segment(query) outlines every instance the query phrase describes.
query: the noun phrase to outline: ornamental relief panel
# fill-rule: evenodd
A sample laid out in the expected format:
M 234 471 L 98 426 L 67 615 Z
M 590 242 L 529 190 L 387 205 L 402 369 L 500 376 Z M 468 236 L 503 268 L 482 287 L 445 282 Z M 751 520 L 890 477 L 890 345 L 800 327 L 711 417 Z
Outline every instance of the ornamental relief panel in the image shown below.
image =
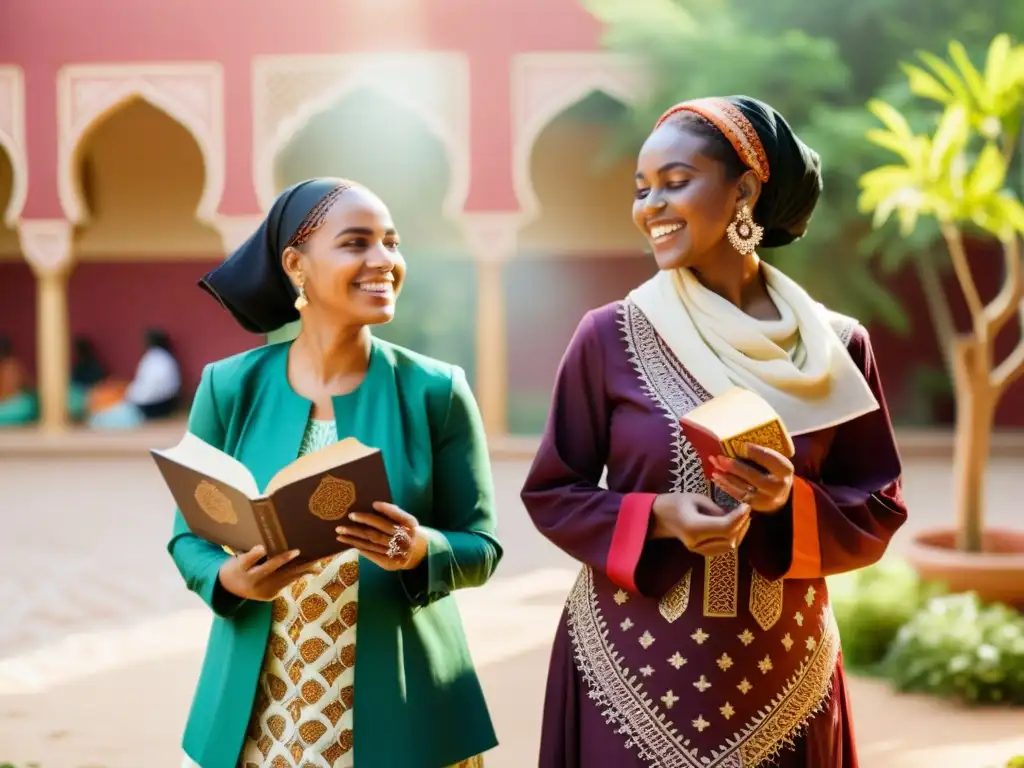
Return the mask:
M 534 145 L 544 128 L 563 112 L 592 93 L 602 92 L 626 105 L 637 103 L 647 94 L 649 78 L 642 62 L 627 55 L 604 52 L 575 52 L 571 53 L 526 53 L 515 56 L 512 65 L 513 179 L 517 198 L 528 220 L 539 213 L 540 205 L 532 185 L 530 164 Z
M 452 215 L 461 212 L 469 187 L 469 89 L 468 62 L 463 54 L 430 52 L 409 54 L 355 54 L 351 55 L 260 57 L 255 60 L 253 72 L 253 171 L 258 200 L 264 209 L 268 209 L 276 195 L 274 165 L 278 153 L 316 115 L 331 107 L 346 96 L 362 89 L 374 91 L 410 111 L 441 141 L 447 151 L 451 168 L 451 177 L 445 208 Z
M 13 176 L 11 196 L 6 210 L 0 212 L 0 218 L 9 226 L 14 226 L 19 218 L 24 207 L 28 188 L 28 161 L 25 140 L 25 107 L 23 73 L 19 67 L 11 66 L 0 66 L 0 151 L 7 155 L 12 167 Z
M 197 217 L 204 222 L 214 222 L 224 187 L 225 157 L 223 106 L 223 80 L 221 66 L 216 63 L 190 63 L 186 64 L 130 64 L 65 67 L 58 76 L 59 164 L 58 180 L 61 203 L 68 218 L 76 223 L 83 223 L 88 214 L 75 177 L 75 155 L 92 128 L 122 105 L 135 98 L 142 98 L 174 119 L 190 132 L 202 153 L 205 165 L 205 185 L 197 210 Z

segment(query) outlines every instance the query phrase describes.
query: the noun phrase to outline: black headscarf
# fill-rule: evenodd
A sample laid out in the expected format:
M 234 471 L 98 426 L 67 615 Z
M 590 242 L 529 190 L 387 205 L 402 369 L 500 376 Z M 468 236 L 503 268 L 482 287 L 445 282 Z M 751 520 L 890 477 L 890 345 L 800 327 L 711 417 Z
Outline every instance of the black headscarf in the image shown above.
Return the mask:
M 782 115 L 768 104 L 746 96 L 731 96 L 725 99 L 738 108 L 748 119 L 760 138 L 767 156 L 770 173 L 769 181 L 764 184 L 753 217 L 766 230 L 760 246 L 768 248 L 784 246 L 800 238 L 805 232 L 822 190 L 821 164 L 819 155 L 799 139 Z
M 245 330 L 266 335 L 299 318 L 299 313 L 294 304 L 297 294 L 281 263 L 282 253 L 320 201 L 337 188 L 353 186 L 350 182 L 335 178 L 318 178 L 300 182 L 284 190 L 275 200 L 268 214 L 253 234 L 225 261 L 199 281 L 199 286 L 216 298 Z
M 755 221 L 766 230 L 760 245 L 767 248 L 784 246 L 800 238 L 806 230 L 822 189 L 821 165 L 819 155 L 799 139 L 782 115 L 766 103 L 746 96 L 730 96 L 717 99 L 698 99 L 677 104 L 665 113 L 658 121 L 659 126 L 672 116 L 681 112 L 695 112 L 710 120 L 734 147 L 745 166 L 752 167 L 726 131 L 698 107 L 703 102 L 724 101 L 740 111 L 756 132 L 765 153 L 769 172 L 767 181 L 763 182 L 761 194 L 753 214 Z

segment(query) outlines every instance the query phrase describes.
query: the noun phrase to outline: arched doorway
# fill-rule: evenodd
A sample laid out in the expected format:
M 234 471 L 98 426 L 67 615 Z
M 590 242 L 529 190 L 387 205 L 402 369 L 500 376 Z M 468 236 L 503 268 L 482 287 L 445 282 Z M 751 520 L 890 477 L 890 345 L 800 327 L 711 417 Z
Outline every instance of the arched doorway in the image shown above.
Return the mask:
M 17 230 L 4 221 L 3 213 L 7 211 L 14 193 L 15 170 L 8 154 L 0 144 L 0 336 L 10 340 L 15 355 L 25 366 L 30 379 L 35 379 L 36 357 L 36 281 L 30 266 L 22 255 Z
M 547 412 L 555 373 L 562 354 L 578 322 L 587 310 L 620 298 L 654 271 L 652 262 L 643 256 L 644 240 L 631 221 L 635 148 L 616 146 L 616 125 L 627 108 L 605 93 L 595 90 L 560 113 L 539 133 L 531 154 L 531 183 L 540 205 L 539 215 L 520 232 L 518 258 L 507 266 L 505 279 L 509 329 L 509 431 L 514 434 L 535 434 L 542 429 Z
M 379 337 L 464 367 L 472 382 L 474 375 L 474 326 L 476 291 L 475 269 L 457 225 L 445 215 L 444 202 L 450 180 L 450 162 L 444 145 L 416 114 L 373 90 L 365 89 L 351 92 L 311 118 L 277 154 L 275 165 L 276 190 L 313 176 L 338 176 L 362 183 L 379 195 L 390 209 L 402 239 L 401 249 L 408 265 L 407 277 L 394 322 L 373 330 Z M 271 336 L 271 342 L 292 337 L 297 331 L 297 323 Z
M 88 216 L 75 230 L 73 252 L 75 267 L 67 285 L 71 335 L 90 338 L 113 378 L 130 381 L 142 350 L 142 338 L 146 328 L 159 327 L 169 334 L 182 367 L 185 401 L 192 392 L 205 363 L 254 345 L 259 340 L 238 330 L 228 314 L 196 287 L 197 279 L 223 259 L 219 232 L 197 220 L 196 213 L 206 182 L 205 161 L 193 135 L 182 124 L 143 98 L 131 97 L 110 111 L 86 132 L 76 148 L 73 174 Z

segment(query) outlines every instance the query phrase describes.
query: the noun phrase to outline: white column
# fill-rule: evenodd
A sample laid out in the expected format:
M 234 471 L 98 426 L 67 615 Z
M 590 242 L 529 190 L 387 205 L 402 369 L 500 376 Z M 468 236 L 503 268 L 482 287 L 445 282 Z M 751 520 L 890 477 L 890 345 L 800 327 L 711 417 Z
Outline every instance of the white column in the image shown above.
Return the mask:
M 253 214 L 251 215 L 237 215 L 233 216 L 223 215 L 218 215 L 212 224 L 220 234 L 225 255 L 229 255 L 242 245 L 257 228 L 263 220 L 263 215 Z
M 508 361 L 505 298 L 503 288 L 503 265 L 514 256 L 521 214 L 505 212 L 464 213 L 463 224 L 466 238 L 476 265 L 477 283 L 476 328 L 476 393 L 488 437 L 506 436 L 508 429 Z
M 59 432 L 68 428 L 67 406 L 70 374 L 70 330 L 67 299 L 67 280 L 72 264 L 72 247 L 73 225 L 65 219 L 23 220 L 19 227 L 21 250 L 36 276 L 37 294 L 37 374 L 42 430 L 49 432 Z

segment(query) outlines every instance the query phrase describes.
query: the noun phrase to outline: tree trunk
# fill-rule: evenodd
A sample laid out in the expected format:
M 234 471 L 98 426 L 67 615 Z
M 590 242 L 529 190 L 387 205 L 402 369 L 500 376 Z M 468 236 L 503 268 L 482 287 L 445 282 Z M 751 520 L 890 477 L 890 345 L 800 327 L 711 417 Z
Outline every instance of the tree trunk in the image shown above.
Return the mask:
M 956 435 L 954 465 L 955 505 L 958 522 L 957 548 L 962 551 L 978 552 L 982 551 L 985 493 L 985 473 L 990 450 L 991 434 L 997 397 L 990 381 L 990 370 L 986 343 L 964 334 L 953 343 L 953 361 L 957 408 Z
M 934 331 L 938 340 L 946 372 L 952 379 L 953 373 L 952 351 L 956 334 L 956 328 L 951 309 L 943 287 L 940 273 L 933 261 L 931 254 L 927 253 L 914 260 L 914 265 Z

